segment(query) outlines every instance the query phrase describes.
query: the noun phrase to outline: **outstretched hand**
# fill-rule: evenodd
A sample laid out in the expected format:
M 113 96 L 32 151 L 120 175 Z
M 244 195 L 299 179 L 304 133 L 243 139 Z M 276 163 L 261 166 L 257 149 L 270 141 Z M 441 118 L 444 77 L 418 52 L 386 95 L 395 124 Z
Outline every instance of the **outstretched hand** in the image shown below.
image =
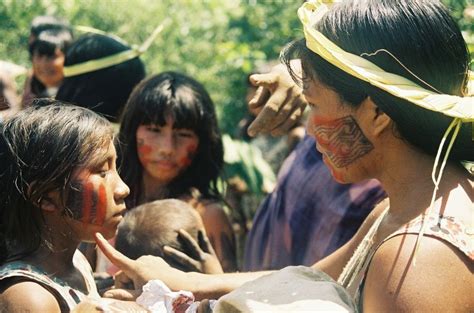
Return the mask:
M 171 267 L 161 258 L 149 255 L 140 257 L 136 260 L 132 260 L 118 251 L 107 242 L 101 234 L 95 233 L 95 239 L 98 246 L 107 258 L 122 271 L 122 275 L 121 280 L 124 281 L 128 278 L 132 281 L 135 289 L 139 289 L 150 280 L 157 279 L 162 280 L 170 289 L 175 290 L 186 289 L 186 280 L 185 273 Z
M 198 242 L 187 232 L 181 228 L 178 233 L 179 237 L 182 241 L 185 248 L 188 254 L 169 246 L 164 246 L 163 250 L 165 254 L 165 259 L 168 261 L 178 263 L 189 271 L 193 271 L 208 274 L 218 274 L 223 273 L 222 267 L 210 242 L 205 233 L 201 231 L 198 232 Z
M 249 136 L 254 136 L 259 133 L 270 133 L 275 136 L 285 134 L 294 125 L 300 120 L 306 107 L 306 101 L 302 93 L 302 89 L 294 83 L 285 65 L 280 64 L 272 68 L 269 73 L 263 74 L 255 74 L 250 77 L 250 80 L 253 85 L 258 86 L 255 96 L 249 102 L 249 107 L 260 111 L 260 112 L 248 129 Z M 295 60 L 290 63 L 296 72 L 301 72 L 301 67 L 299 60 Z

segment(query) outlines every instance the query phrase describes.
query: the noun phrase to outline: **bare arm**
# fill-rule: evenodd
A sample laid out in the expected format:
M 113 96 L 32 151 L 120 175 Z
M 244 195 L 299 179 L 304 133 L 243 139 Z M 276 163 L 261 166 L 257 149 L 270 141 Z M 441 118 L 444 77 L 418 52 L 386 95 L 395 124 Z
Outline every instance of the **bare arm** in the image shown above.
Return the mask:
M 147 281 L 155 279 L 161 279 L 171 290 L 187 290 L 193 292 L 197 299 L 210 298 L 217 298 L 239 287 L 246 282 L 256 279 L 272 272 L 235 273 L 210 275 L 193 272 L 186 273 L 170 267 L 164 260 L 158 257 L 150 256 L 142 256 L 136 260 L 132 260 L 120 253 L 105 240 L 100 234 L 96 234 L 96 239 L 98 246 L 109 260 L 121 269 L 133 282 L 136 289 L 141 288 Z
M 35 282 L 25 281 L 10 285 L 3 290 L 0 296 L 0 312 L 52 312 L 50 313 L 61 312 L 60 305 L 54 296 L 47 290 Z

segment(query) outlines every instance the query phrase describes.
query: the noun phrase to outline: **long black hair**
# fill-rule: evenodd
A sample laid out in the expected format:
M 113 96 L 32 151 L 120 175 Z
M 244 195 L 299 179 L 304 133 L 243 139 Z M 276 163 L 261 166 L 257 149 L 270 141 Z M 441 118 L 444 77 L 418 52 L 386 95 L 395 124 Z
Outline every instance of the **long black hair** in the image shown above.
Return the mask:
M 59 101 L 39 99 L 43 106 L 33 106 L 21 111 L 0 126 L 0 264 L 8 260 L 19 258 L 34 252 L 44 240 L 42 232 L 44 221 L 40 206 L 42 199 L 50 192 L 58 190 L 63 202 L 71 188 L 71 177 L 74 170 L 79 166 L 87 166 L 91 161 L 91 156 L 99 149 L 111 142 L 112 138 L 112 130 L 109 122 L 88 109 L 65 105 Z
M 167 186 L 168 197 L 178 197 L 189 191 L 191 187 L 197 188 L 203 197 L 220 197 L 217 187 L 217 181 L 223 165 L 223 146 L 218 126 L 213 102 L 204 87 L 197 81 L 185 75 L 174 72 L 165 72 L 153 76 L 141 82 L 133 91 L 126 105 L 122 116 L 120 132 L 118 136 L 121 161 L 120 172 L 126 184 L 130 186 L 131 192 L 126 200 L 129 208 L 136 206 L 143 189 L 142 183 L 143 169 L 137 154 L 136 132 L 139 125 L 156 124 L 162 126 L 166 124 L 166 117 L 171 116 L 174 121 L 173 128 L 185 128 L 193 130 L 199 138 L 198 150 L 190 166 Z
M 458 27 L 443 4 L 436 0 L 367 0 L 365 1 L 346 1 L 336 5 L 317 23 L 316 28 L 329 39 L 346 51 L 366 58 L 386 71 L 403 76 L 428 89 L 454 95 L 466 95 L 469 60 L 468 50 Z M 433 112 L 396 97 L 348 74 L 329 63 L 306 47 L 305 39 L 290 43 L 282 53 L 282 58 L 297 81 L 301 82 L 301 77 L 296 77 L 290 66 L 290 60 L 296 57 L 301 59 L 303 70 L 303 79 L 315 79 L 337 92 L 346 103 L 357 107 L 368 95 L 395 123 L 397 134 L 414 146 L 428 154 L 435 155 L 443 135 L 452 119 L 437 112 Z M 474 159 L 474 143 L 472 139 L 472 123 L 464 123 L 449 158 L 456 161 Z M 383 51 L 372 54 L 381 49 L 389 51 L 394 57 Z M 416 77 L 408 72 L 405 67 L 414 73 Z

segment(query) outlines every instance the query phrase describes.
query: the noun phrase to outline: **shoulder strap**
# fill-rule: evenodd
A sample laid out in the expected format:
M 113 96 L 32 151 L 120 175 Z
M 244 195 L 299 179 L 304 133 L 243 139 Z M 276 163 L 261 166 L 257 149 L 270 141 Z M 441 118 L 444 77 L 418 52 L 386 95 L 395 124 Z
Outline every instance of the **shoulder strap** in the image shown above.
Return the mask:
M 45 288 L 53 294 L 62 308 L 66 308 L 71 311 L 81 299 L 78 296 L 74 297 L 75 293 L 70 293 L 71 288 L 61 285 L 39 268 L 27 263 L 20 261 L 15 261 L 3 265 L 0 269 L 0 281 L 12 278 L 18 278 L 23 280 L 36 282 Z
M 365 236 L 344 268 L 341 274 L 338 279 L 338 283 L 339 283 L 350 291 L 355 294 L 356 290 L 354 283 L 358 280 L 356 278 L 360 276 L 361 273 L 364 273 L 367 266 L 370 260 L 374 253 L 375 249 L 373 249 L 373 241 L 374 237 L 378 230 L 379 226 L 389 210 L 388 206 L 380 215 L 373 224 Z
M 398 235 L 409 234 L 418 234 L 424 219 L 426 224 L 425 229 L 425 235 L 433 237 L 447 242 L 459 250 L 464 254 L 472 261 L 474 261 L 474 234 L 469 232 L 468 229 L 463 222 L 451 216 L 420 215 L 416 218 L 393 233 L 383 240 L 379 246 L 388 240 Z

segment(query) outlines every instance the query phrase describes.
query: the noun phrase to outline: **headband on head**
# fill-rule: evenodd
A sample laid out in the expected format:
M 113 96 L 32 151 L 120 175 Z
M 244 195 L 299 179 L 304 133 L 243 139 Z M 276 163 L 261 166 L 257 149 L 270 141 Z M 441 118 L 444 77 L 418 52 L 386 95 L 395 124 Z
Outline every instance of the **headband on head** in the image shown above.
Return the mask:
M 165 23 L 169 20 L 167 19 L 162 23 L 161 23 L 145 41 L 141 46 L 134 46 L 130 49 L 111 55 L 97 59 L 87 61 L 77 64 L 63 67 L 64 77 L 68 77 L 75 76 L 95 71 L 116 65 L 127 61 L 137 57 L 146 51 L 157 36 L 164 28 Z M 78 26 L 77 29 L 84 31 L 106 35 L 111 37 L 117 40 L 115 36 L 111 36 L 102 31 L 93 28 L 82 26 Z M 124 43 L 123 39 L 118 42 Z
M 473 141 L 474 139 L 474 89 L 474 73 L 469 71 L 468 76 L 468 95 L 463 97 L 438 93 L 427 89 L 402 76 L 387 72 L 368 60 L 361 57 L 345 51 L 331 41 L 320 32 L 316 30 L 315 26 L 330 9 L 333 4 L 343 2 L 340 0 L 310 0 L 302 5 L 298 11 L 299 18 L 303 25 L 307 48 L 317 54 L 328 62 L 351 75 L 393 95 L 423 108 L 440 113 L 453 118 L 442 139 L 436 156 L 432 174 L 432 179 L 435 186 L 432 196 L 431 203 L 427 211 L 431 210 L 434 204 L 438 187 L 449 155 L 462 124 L 469 122 L 473 123 Z M 424 219 L 416 242 L 415 255 L 418 250 L 420 242 L 425 230 L 425 219 Z M 381 49 L 371 53 L 366 53 L 362 55 L 372 55 L 382 51 L 386 52 L 398 62 L 404 68 L 411 73 L 398 59 L 385 49 Z M 451 136 L 445 154 L 441 157 L 446 141 Z M 347 275 L 344 270 L 340 277 Z M 414 264 L 417 262 L 415 256 Z M 437 170 L 440 163 L 439 172 Z
M 390 73 L 385 71 L 376 65 L 360 56 L 349 53 L 345 51 L 332 42 L 320 32 L 316 30 L 314 26 L 324 15 L 329 9 L 332 4 L 341 2 L 341 0 L 313 0 L 302 5 L 298 11 L 298 15 L 304 27 L 304 31 L 307 47 L 330 63 L 351 75 L 383 90 L 395 96 L 403 99 L 429 110 L 439 112 L 448 116 L 461 119 L 464 122 L 470 122 L 474 121 L 474 112 L 473 108 L 474 98 L 471 94 L 474 92 L 474 76 L 472 72 L 469 73 L 469 87 L 473 88 L 468 91 L 469 96 L 462 97 L 453 95 L 440 94 L 422 87 L 408 79 L 402 76 Z M 374 53 L 367 53 L 368 56 Z

